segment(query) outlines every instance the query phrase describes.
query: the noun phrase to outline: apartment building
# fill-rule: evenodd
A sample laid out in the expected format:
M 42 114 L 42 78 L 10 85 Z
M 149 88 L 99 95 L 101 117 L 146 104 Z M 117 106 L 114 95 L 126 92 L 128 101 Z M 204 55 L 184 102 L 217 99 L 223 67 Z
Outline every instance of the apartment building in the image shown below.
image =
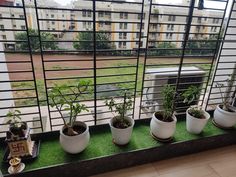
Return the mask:
M 139 41 L 138 43 L 140 28 L 141 8 L 141 4 L 130 4 L 107 2 L 98 2 L 96 4 L 96 31 L 110 31 L 109 36 L 114 43 L 117 49 L 129 49 L 138 48 Z M 78 32 L 82 31 L 93 30 L 92 2 L 85 3 L 79 0 L 73 2 L 69 8 L 75 10 L 70 10 L 52 1 L 44 1 L 40 0 L 38 5 L 39 7 L 38 12 L 40 20 L 40 30 L 51 33 L 59 40 L 72 40 L 76 38 Z M 162 41 L 182 41 L 185 30 L 186 18 L 182 16 L 188 14 L 188 8 L 168 7 L 154 6 L 152 8 L 149 32 L 149 42 L 147 46 L 154 47 Z M 192 24 L 190 37 L 194 39 L 206 39 L 218 34 L 221 21 L 220 19 L 223 15 L 221 11 L 201 10 L 195 10 Z M 17 1 L 14 1 L 14 8 L 0 8 L 0 29 L 7 29 L 4 31 L 0 30 L 0 35 L 3 40 L 14 40 L 15 34 L 26 30 L 25 25 L 24 14 L 21 8 L 16 8 L 22 6 L 21 2 Z M 29 28 L 38 29 L 35 10 L 33 1 L 27 0 L 25 3 L 27 7 L 27 19 Z M 149 2 L 146 2 L 144 12 L 142 30 L 142 36 L 147 36 L 147 29 L 149 8 Z M 4 45 L 6 49 L 15 49 L 15 45 L 14 42 L 5 42 Z M 141 47 L 145 47 L 146 40 L 144 37 L 141 42 Z M 68 45 L 64 48 L 73 49 L 73 45 Z M 184 1 L 181 5 L 188 5 L 188 1 Z M 181 46 L 181 42 L 176 42 L 177 47 Z M 14 29 L 14 31 L 8 29 Z

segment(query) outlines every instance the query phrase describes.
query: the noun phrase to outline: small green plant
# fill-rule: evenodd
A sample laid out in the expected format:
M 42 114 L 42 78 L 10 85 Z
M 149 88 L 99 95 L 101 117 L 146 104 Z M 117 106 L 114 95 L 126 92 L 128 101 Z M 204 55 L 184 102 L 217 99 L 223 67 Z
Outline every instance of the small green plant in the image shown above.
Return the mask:
M 167 85 L 164 86 L 161 92 L 161 94 L 163 97 L 163 119 L 164 121 L 171 120 L 172 120 L 172 116 L 174 112 L 175 95 L 175 87 L 172 86 L 167 84 Z
M 21 116 L 20 118 L 21 111 L 16 109 L 13 109 L 9 111 L 6 116 L 8 119 L 7 123 L 10 124 L 11 124 L 15 127 L 20 127 L 21 125 Z
M 201 92 L 201 88 L 200 88 L 196 86 L 192 85 L 190 86 L 183 92 L 181 96 L 182 96 L 184 100 L 183 99 L 183 103 L 188 103 L 186 104 L 190 105 L 199 97 Z M 198 106 L 192 106 L 194 107 L 190 107 L 190 110 L 189 108 L 188 113 L 192 116 L 196 118 L 204 118 L 204 110 L 203 112 L 202 107 Z
M 131 124 L 125 117 L 127 112 L 128 111 L 132 109 L 133 102 L 131 96 L 127 95 L 127 91 L 126 93 L 125 91 L 123 101 L 124 102 L 118 103 L 113 99 L 115 98 L 108 99 L 110 100 L 106 99 L 105 102 L 106 106 L 108 106 L 109 110 L 112 112 L 116 119 L 114 123 L 114 126 L 117 128 L 126 128 L 132 125 Z M 117 116 L 113 113 L 117 113 L 118 114 Z
M 24 130 L 28 129 L 27 128 L 27 124 L 24 122 L 22 122 L 21 118 L 20 114 L 21 116 L 21 111 L 16 109 L 13 109 L 9 111 L 6 116 L 8 119 L 7 123 L 10 124 L 10 128 L 9 129 L 12 134 L 20 136 L 24 136 Z
M 216 83 L 216 87 L 219 88 L 222 101 L 222 109 L 226 111 L 231 111 L 230 107 L 232 106 L 232 101 L 233 103 L 234 98 L 230 97 L 231 93 L 232 89 L 233 91 L 233 86 L 236 90 L 236 86 L 234 86 L 234 83 L 236 79 L 236 63 L 233 70 L 233 73 L 231 74 L 227 80 L 225 80 L 226 84 L 226 89 L 225 90 L 223 93 L 222 88 L 223 86 L 224 88 L 225 84 L 220 83 L 218 82 Z
M 182 94 L 183 100 L 184 98 L 183 103 L 187 103 L 189 105 L 197 99 L 198 99 L 198 98 L 200 95 L 201 91 L 201 87 L 197 87 L 197 86 L 192 85 L 188 87 L 187 90 L 185 90 Z
M 191 107 L 188 111 L 188 113 L 192 116 L 196 118 L 202 119 L 205 118 L 204 113 L 204 112 L 201 107 L 195 106 Z
M 79 134 L 78 132 L 74 130 L 74 128 L 77 116 L 79 114 L 83 111 L 88 111 L 86 105 L 82 104 L 78 101 L 78 99 L 83 93 L 88 92 L 88 90 L 89 82 L 85 81 L 81 81 L 74 87 L 72 87 L 65 84 L 61 85 L 56 85 L 49 91 L 50 105 L 51 107 L 55 107 L 59 113 L 61 117 L 62 118 L 67 131 L 66 134 L 69 136 L 73 136 Z M 69 123 L 66 122 L 66 118 L 63 114 L 62 111 L 68 111 L 69 113 Z

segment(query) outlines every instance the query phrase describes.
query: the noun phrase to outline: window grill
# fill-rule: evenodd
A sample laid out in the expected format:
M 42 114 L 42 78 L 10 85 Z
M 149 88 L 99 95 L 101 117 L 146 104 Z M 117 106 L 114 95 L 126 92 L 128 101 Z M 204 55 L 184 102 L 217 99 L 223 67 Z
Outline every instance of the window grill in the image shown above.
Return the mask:
M 148 1 L 144 0 L 136 2 L 115 0 L 85 0 L 79 3 L 75 1 L 72 8 L 44 6 L 36 0 L 32 1 L 30 7 L 23 0 L 22 4 L 17 6 L 11 5 L 0 5 L 0 41 L 5 49 L 0 52 L 6 55 L 6 60 L 0 61 L 0 65 L 8 65 L 8 70 L 0 69 L 0 75 L 5 73 L 10 75 L 10 79 L 0 80 L 0 85 L 7 83 L 9 88 L 0 88 L 0 94 L 6 95 L 0 99 L 0 122 L 0 126 L 4 126 L 5 114 L 8 109 L 13 107 L 22 109 L 22 116 L 28 121 L 35 132 L 42 131 L 58 130 L 63 123 L 57 111 L 49 106 L 48 92 L 56 84 L 68 84 L 72 87 L 80 80 L 90 81 L 91 93 L 85 93 L 80 100 L 88 105 L 89 111 L 80 115 L 79 119 L 86 122 L 90 125 L 106 124 L 111 115 L 104 103 L 105 97 L 113 96 L 118 100 L 121 96 L 126 89 L 133 97 L 134 106 L 130 114 L 134 119 L 149 118 L 156 108 L 162 109 L 162 98 L 160 94 L 163 84 L 170 84 L 175 87 L 178 95 L 191 85 L 196 85 L 202 88 L 201 96 L 194 103 L 204 106 L 208 110 L 213 109 L 215 104 L 219 103 L 219 93 L 214 86 L 216 82 L 231 73 L 233 66 L 236 62 L 233 45 L 235 41 L 234 26 L 235 14 L 234 1 L 216 0 L 204 0 L 205 4 L 212 2 L 219 5 L 215 8 L 206 5 L 203 9 L 198 6 L 198 2 L 194 0 L 183 4 L 157 3 L 152 0 Z M 188 106 L 183 104 L 182 100 L 176 94 L 176 112 L 180 115 Z M 18 34 L 24 32 L 27 38 L 14 37 Z M 13 101 L 15 105 L 2 106 L 3 103 Z M 14 97 L 5 97 L 12 92 Z M 1 129 L 2 136 L 6 129 Z

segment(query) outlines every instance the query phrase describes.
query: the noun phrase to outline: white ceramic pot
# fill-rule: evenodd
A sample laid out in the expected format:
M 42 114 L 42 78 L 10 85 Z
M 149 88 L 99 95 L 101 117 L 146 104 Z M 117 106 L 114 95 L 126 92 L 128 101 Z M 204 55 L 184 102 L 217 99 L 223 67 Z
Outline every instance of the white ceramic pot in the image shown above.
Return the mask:
M 169 122 L 165 122 L 160 120 L 155 117 L 155 112 L 152 117 L 150 125 L 151 131 L 152 134 L 158 138 L 162 139 L 166 139 L 170 138 L 174 135 L 176 128 L 177 119 L 174 114 L 173 117 L 173 121 Z
M 219 106 L 218 104 L 214 112 L 214 120 L 216 124 L 220 126 L 225 128 L 229 128 L 233 127 L 236 123 L 236 112 L 229 112 L 224 110 L 220 108 L 220 104 Z
M 73 136 L 69 136 L 64 134 L 63 131 L 65 128 L 65 126 L 64 125 L 60 131 L 60 142 L 61 146 L 64 150 L 65 151 L 69 153 L 74 154 L 82 152 L 88 145 L 90 139 L 89 128 L 84 122 L 76 121 L 76 123 L 74 124 L 79 125 L 84 127 L 87 129 L 81 134 L 80 134 Z
M 116 117 L 113 117 L 110 121 L 109 123 L 112 135 L 112 137 L 115 143 L 119 145 L 124 145 L 128 143 L 130 141 L 134 125 L 134 123 L 135 123 L 133 119 L 129 117 L 125 117 L 131 124 L 132 125 L 127 128 L 123 129 L 120 129 L 113 126 L 113 123 Z
M 204 119 L 200 119 L 192 116 L 193 115 L 190 115 L 188 111 L 189 111 L 190 107 L 188 110 L 187 108 L 186 115 L 186 127 L 188 132 L 190 133 L 197 134 L 201 133 L 207 123 L 210 118 L 209 112 L 208 114 L 207 112 L 203 110 L 204 112 L 204 117 L 205 117 Z

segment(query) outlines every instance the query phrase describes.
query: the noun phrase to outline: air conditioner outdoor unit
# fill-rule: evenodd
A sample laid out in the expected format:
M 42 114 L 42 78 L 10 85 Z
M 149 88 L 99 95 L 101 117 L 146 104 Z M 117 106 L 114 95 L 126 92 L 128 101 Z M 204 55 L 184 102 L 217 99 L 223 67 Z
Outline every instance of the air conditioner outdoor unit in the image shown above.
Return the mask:
M 143 108 L 146 108 L 150 110 L 155 111 L 162 109 L 163 108 L 159 105 L 162 105 L 162 98 L 161 93 L 160 93 L 164 85 L 169 84 L 175 84 L 177 78 L 179 67 L 170 67 L 166 68 L 152 68 L 146 69 L 146 75 L 144 84 L 143 95 L 143 105 L 142 103 Z M 188 88 L 191 85 L 195 85 L 199 87 L 202 87 L 202 83 L 204 79 L 205 71 L 201 70 L 200 68 L 196 67 L 192 66 L 194 67 L 182 67 L 181 72 L 178 89 L 180 90 Z M 181 103 L 177 103 L 176 106 L 176 111 L 179 108 L 186 106 L 185 104 Z M 193 103 L 196 104 L 198 103 Z

